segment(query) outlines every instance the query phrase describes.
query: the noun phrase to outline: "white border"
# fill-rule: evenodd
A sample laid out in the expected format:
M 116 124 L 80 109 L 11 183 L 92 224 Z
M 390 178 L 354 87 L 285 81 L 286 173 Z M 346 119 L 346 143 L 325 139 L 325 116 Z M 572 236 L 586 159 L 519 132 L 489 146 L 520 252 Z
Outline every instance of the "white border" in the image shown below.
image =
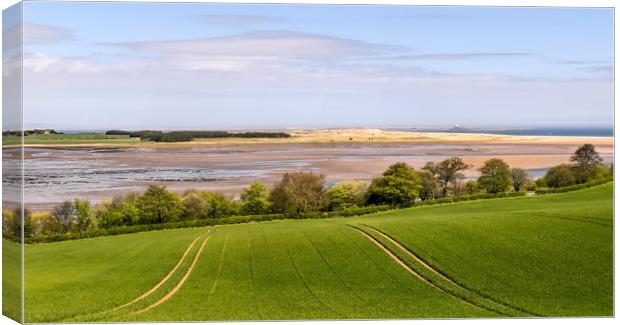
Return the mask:
M 350 4 L 405 5 L 454 6 L 499 6 L 503 7 L 518 6 L 544 7 L 548 6 L 563 7 L 598 7 L 617 8 L 617 2 L 608 0 L 497 0 L 390 0 L 285 0 L 278 1 L 268 0 L 239 0 L 233 1 L 227 0 L 211 1 L 197 0 L 193 1 L 181 0 L 132 0 L 132 2 L 171 2 L 230 3 L 265 3 L 316 4 Z M 353 325 L 376 324 L 387 322 L 394 324 L 452 324 L 456 321 L 460 324 L 498 324 L 580 324 L 584 322 L 602 324 L 613 324 L 617 322 L 612 318 L 546 318 L 544 319 L 481 319 L 451 320 L 397 320 L 365 321 L 305 321 L 304 324 L 313 325 L 319 325 L 344 323 Z M 0 0 L 0 8 L 3 10 L 18 2 L 17 0 Z M 619 202 L 620 194 L 617 190 L 617 183 L 614 183 L 614 202 Z M 0 324 L 16 324 L 13 321 L 0 315 Z M 208 323 L 211 324 L 253 324 L 258 322 L 227 322 L 225 323 Z M 98 2 L 95 0 L 62 0 L 66 2 Z M 617 291 L 618 287 L 618 277 L 615 271 L 614 295 Z M 620 308 L 615 300 L 614 315 L 619 315 Z M 614 255 L 614 270 L 618 270 L 620 264 Z M 614 82 L 614 99 L 619 90 L 618 85 Z M 615 24 L 614 29 L 614 40 L 620 29 Z M 620 118 L 614 113 L 614 124 L 618 125 Z M 279 324 L 284 322 L 260 322 L 260 324 Z M 614 242 L 618 244 L 618 233 L 614 232 Z M 614 162 L 618 152 L 617 148 L 614 144 Z M 105 2 L 129 2 L 120 0 L 108 0 Z M 618 51 L 614 48 L 615 55 L 614 64 L 617 60 Z M 614 167 L 616 180 L 619 174 Z M 617 220 L 617 209 L 614 213 L 615 220 Z M 167 323 L 171 324 L 188 324 L 186 323 Z M 162 324 L 160 323 L 142 323 L 146 324 Z M 0 114 L 0 126 L 2 120 Z M 0 294 L 0 306 L 2 299 Z

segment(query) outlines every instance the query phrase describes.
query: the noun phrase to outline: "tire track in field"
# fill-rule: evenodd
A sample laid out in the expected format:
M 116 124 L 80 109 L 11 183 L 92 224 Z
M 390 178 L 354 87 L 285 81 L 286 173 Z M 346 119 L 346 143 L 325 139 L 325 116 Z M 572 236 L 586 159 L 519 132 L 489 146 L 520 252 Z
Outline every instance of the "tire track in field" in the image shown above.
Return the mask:
M 154 303 L 138 311 L 132 313 L 131 315 L 137 315 L 143 313 L 156 307 L 165 302 L 177 293 L 181 288 L 189 277 L 193 270 L 206 244 L 211 237 L 209 234 L 203 241 L 190 266 L 184 275 L 174 288 L 165 295 L 160 299 Z
M 205 304 L 208 304 L 208 302 L 215 290 L 217 286 L 222 269 L 223 261 L 223 259 L 227 245 L 228 240 L 230 235 L 230 233 L 228 233 L 225 238 L 224 241 L 222 249 L 220 253 L 217 272 L 213 283 L 208 294 Z
M 408 272 L 424 283 L 466 304 L 484 311 L 490 312 L 498 314 L 502 316 L 512 316 L 501 311 L 478 304 L 462 296 L 442 288 L 437 285 L 426 278 L 406 264 L 405 262 L 387 247 L 374 238 L 369 234 L 363 230 L 352 225 L 347 225 L 365 237 L 374 244 L 381 249 L 396 262 L 403 268 Z
M 204 234 L 201 234 L 194 239 L 190 244 L 181 257 L 177 263 L 169 273 L 160 280 L 160 282 L 140 296 L 129 302 L 122 305 L 109 310 L 111 312 L 122 308 L 127 307 L 144 299 L 148 297 L 168 281 L 180 267 L 188 255 L 195 244 Z M 211 230 L 206 233 L 208 234 Z
M 380 236 L 387 240 L 397 247 L 403 252 L 412 258 L 421 265 L 436 275 L 448 282 L 464 290 L 477 295 L 494 303 L 513 310 L 533 316 L 543 317 L 540 315 L 511 304 L 506 303 L 479 291 L 471 288 L 450 277 L 440 270 L 434 267 L 401 243 L 381 230 L 366 224 L 360 224 L 369 228 Z
M 402 285 L 409 291 L 413 293 L 417 293 L 406 285 L 392 274 L 386 270 L 384 266 L 373 259 L 368 253 L 366 249 L 362 247 L 354 240 L 348 236 L 349 231 L 344 232 L 344 236 L 364 255 L 379 269 L 383 271 L 391 281 L 394 284 L 398 286 Z

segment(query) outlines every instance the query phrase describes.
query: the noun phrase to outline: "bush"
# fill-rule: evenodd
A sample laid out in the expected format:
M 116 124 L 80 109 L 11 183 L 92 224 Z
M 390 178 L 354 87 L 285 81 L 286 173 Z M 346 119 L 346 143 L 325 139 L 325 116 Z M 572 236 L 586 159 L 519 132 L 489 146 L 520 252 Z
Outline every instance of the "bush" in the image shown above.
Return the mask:
M 416 205 L 421 206 L 425 206 L 441 204 L 469 201 L 485 199 L 525 196 L 527 194 L 524 192 L 503 192 L 499 193 L 481 193 L 469 195 L 455 196 L 447 197 L 434 200 L 430 201 L 423 201 L 416 204 Z
M 326 193 L 328 202 L 328 209 L 331 211 L 336 211 L 343 210 L 364 205 L 363 204 L 368 186 L 365 182 L 358 182 L 348 181 L 350 182 L 345 182 L 329 187 Z
M 556 188 L 539 189 L 535 193 L 538 195 L 558 193 L 563 193 L 587 188 L 599 185 L 612 181 L 612 178 L 603 178 L 599 179 L 585 183 Z
M 561 164 L 563 165 L 556 166 L 549 169 L 544 177 L 547 186 L 556 188 L 563 187 L 575 184 L 576 180 L 572 166 L 565 164 Z

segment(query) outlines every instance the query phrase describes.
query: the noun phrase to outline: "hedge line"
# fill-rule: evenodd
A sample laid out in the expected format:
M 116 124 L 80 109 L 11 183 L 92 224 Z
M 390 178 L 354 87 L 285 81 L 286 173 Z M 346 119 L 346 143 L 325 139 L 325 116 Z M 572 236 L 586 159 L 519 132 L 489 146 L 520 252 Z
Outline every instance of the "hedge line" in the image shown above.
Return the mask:
M 605 178 L 596 180 L 580 184 L 568 186 L 557 188 L 550 188 L 537 190 L 535 193 L 539 195 L 558 193 L 563 193 L 587 188 L 603 184 L 609 182 L 613 180 L 612 178 Z
M 38 243 L 45 243 L 62 241 L 115 235 L 167 229 L 188 228 L 253 222 L 292 219 L 321 219 L 339 217 L 349 217 L 390 210 L 390 206 L 370 206 L 370 207 L 356 208 L 330 212 L 318 212 L 299 214 L 277 214 L 237 216 L 196 220 L 189 220 L 157 224 L 146 224 L 105 228 L 92 230 L 80 233 L 69 233 L 43 236 L 29 237 L 25 238 L 25 243 L 31 244 Z M 19 238 L 4 237 L 19 242 Z
M 327 212 L 315 212 L 300 214 L 276 214 L 241 216 L 235 216 L 219 218 L 214 218 L 198 220 L 189 220 L 157 224 L 146 224 L 98 229 L 80 233 L 71 233 L 43 236 L 31 237 L 25 238 L 25 243 L 29 244 L 54 242 L 86 238 L 98 237 L 167 229 L 188 228 L 232 224 L 291 219 L 324 219 L 338 217 L 350 217 L 386 211 L 393 208 L 389 206 L 383 205 L 348 209 L 339 211 Z M 448 197 L 433 200 L 417 202 L 415 206 L 428 206 L 466 201 L 500 198 L 525 196 L 527 192 L 503 192 L 494 194 L 485 193 Z M 610 179 L 602 179 L 581 184 L 559 188 L 538 190 L 536 192 L 537 195 L 568 192 L 603 184 L 612 180 Z M 19 241 L 19 238 L 15 238 L 4 236 L 2 237 L 15 241 Z
M 502 192 L 493 194 L 489 193 L 481 193 L 477 194 L 456 196 L 448 197 L 427 201 L 423 201 L 415 204 L 417 206 L 424 206 L 458 202 L 467 201 L 486 199 L 500 198 L 511 197 L 516 197 L 525 196 L 527 192 Z

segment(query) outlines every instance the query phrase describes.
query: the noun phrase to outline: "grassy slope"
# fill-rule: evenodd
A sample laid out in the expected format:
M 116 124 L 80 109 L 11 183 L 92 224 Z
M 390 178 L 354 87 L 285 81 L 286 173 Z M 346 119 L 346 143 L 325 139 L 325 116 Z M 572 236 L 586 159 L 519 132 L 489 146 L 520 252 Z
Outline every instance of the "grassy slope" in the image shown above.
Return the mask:
M 2 244 L 2 313 L 6 316 L 12 319 L 17 320 L 21 319 L 21 264 L 21 258 L 20 245 L 16 243 L 3 239 Z
M 82 319 L 90 321 L 109 320 L 321 319 L 336 318 L 463 317 L 494 315 L 468 305 L 417 280 L 364 237 L 343 224 L 362 223 L 372 225 L 387 232 L 445 273 L 470 287 L 498 299 L 543 315 L 609 315 L 612 311 L 612 215 L 611 184 L 583 191 L 533 198 L 505 199 L 412 209 L 348 219 L 287 221 L 223 226 L 211 237 L 188 280 L 177 294 L 161 305 L 140 315 L 127 315 L 154 302 L 172 287 L 188 267 L 189 261 L 184 264 L 182 271 L 150 298 L 126 310 Z M 70 320 L 73 316 L 105 310 L 129 301 L 149 289 L 171 269 L 193 238 L 207 230 L 203 228 L 173 230 L 32 246 L 26 247 L 26 317 L 29 322 Z
M 91 313 L 111 308 L 131 300 L 157 283 L 174 265 L 193 238 L 207 230 L 198 228 L 181 231 L 167 230 L 84 240 L 27 246 L 25 255 L 26 319 L 30 323 L 63 319 L 85 313 Z
M 413 209 L 369 217 L 356 218 L 355 222 L 376 226 L 398 240 L 427 261 L 452 277 L 478 290 L 503 301 L 512 303 L 534 312 L 545 315 L 611 315 L 613 307 L 613 220 L 612 183 L 577 192 L 522 199 L 509 199 L 465 203 L 433 208 Z

